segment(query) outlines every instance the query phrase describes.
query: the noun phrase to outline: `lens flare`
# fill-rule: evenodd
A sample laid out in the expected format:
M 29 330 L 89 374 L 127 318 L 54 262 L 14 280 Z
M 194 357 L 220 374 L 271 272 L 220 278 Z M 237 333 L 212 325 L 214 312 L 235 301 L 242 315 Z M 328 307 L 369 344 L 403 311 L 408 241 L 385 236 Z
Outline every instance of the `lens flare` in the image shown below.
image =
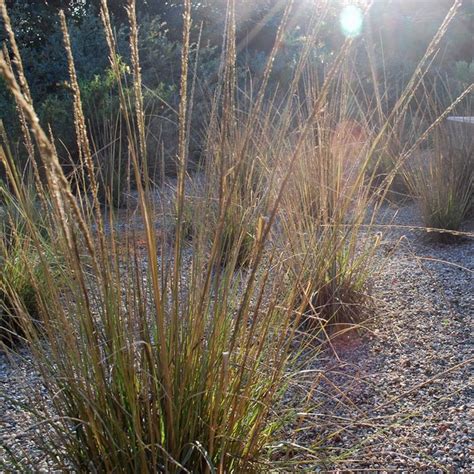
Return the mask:
M 362 12 L 359 8 L 354 5 L 347 5 L 342 11 L 340 15 L 339 21 L 342 32 L 346 37 L 356 37 L 361 33 L 363 21 L 363 17 Z

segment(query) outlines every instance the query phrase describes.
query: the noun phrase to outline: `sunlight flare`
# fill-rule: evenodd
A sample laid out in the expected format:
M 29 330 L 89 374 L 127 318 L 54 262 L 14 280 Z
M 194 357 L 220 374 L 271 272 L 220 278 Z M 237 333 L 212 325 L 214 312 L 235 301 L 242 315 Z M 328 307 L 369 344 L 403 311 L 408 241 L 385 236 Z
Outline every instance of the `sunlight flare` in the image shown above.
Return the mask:
M 339 21 L 342 33 L 347 37 L 355 37 L 360 34 L 362 30 L 363 20 L 363 15 L 361 9 L 354 5 L 347 5 L 342 11 L 340 15 Z

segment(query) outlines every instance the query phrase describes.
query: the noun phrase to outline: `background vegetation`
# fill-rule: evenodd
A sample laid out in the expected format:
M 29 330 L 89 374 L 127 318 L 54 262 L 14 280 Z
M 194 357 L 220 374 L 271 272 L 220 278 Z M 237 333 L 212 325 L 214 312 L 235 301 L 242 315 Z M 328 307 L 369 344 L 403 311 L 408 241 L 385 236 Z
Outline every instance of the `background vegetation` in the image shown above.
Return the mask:
M 42 123 L 50 125 L 57 140 L 58 151 L 64 166 L 78 160 L 73 131 L 71 91 L 67 84 L 68 72 L 57 14 L 63 8 L 68 19 L 76 70 L 84 104 L 84 112 L 91 136 L 96 138 L 96 149 L 103 149 L 106 143 L 98 143 L 104 128 L 118 110 L 118 94 L 106 55 L 96 53 L 106 50 L 107 45 L 98 12 L 100 0 L 60 0 L 52 1 L 8 0 L 7 4 L 35 105 Z M 373 83 L 390 84 L 378 98 L 385 112 L 393 105 L 452 3 L 448 0 L 424 1 L 389 0 L 374 4 L 365 23 L 364 36 L 353 53 L 352 60 L 358 64 L 359 91 L 377 97 Z M 139 46 L 146 108 L 149 119 L 148 139 L 151 149 L 157 150 L 150 159 L 154 173 L 162 169 L 162 159 L 166 162 L 166 172 L 173 172 L 176 150 L 164 136 L 175 134 L 177 129 L 176 113 L 179 93 L 182 18 L 181 3 L 176 1 L 156 2 L 138 1 L 137 12 L 140 28 Z M 192 154 L 195 160 L 201 156 L 203 129 L 209 109 L 209 99 L 217 82 L 225 22 L 227 2 L 214 0 L 192 2 L 191 49 L 195 51 L 199 40 L 199 59 L 192 129 Z M 266 59 L 271 50 L 283 11 L 284 2 L 258 1 L 245 1 L 236 2 L 236 34 L 238 77 L 241 86 L 251 76 L 255 82 L 263 72 Z M 474 13 L 472 2 L 464 1 L 449 31 L 445 35 L 425 81 L 440 88 L 437 98 L 448 104 L 449 98 L 442 85 L 449 81 L 451 94 L 455 95 L 474 79 L 472 40 L 472 25 Z M 300 1 L 294 9 L 271 74 L 269 90 L 286 90 L 311 24 L 307 1 Z M 324 12 L 324 22 L 319 29 L 316 43 L 310 53 L 312 63 L 322 75 L 330 60 L 341 46 L 344 37 L 337 25 L 340 11 L 345 1 L 321 2 L 319 9 Z M 110 2 L 111 16 L 117 39 L 117 52 L 122 59 L 124 76 L 129 76 L 128 20 L 121 2 Z M 13 149 L 23 156 L 20 129 L 16 120 L 14 103 L 4 84 L 0 81 L 0 107 L 3 121 Z M 0 27 L 0 44 L 4 39 L 4 30 Z M 162 149 L 163 140 L 167 142 L 167 149 Z M 435 80 L 440 74 L 445 81 Z

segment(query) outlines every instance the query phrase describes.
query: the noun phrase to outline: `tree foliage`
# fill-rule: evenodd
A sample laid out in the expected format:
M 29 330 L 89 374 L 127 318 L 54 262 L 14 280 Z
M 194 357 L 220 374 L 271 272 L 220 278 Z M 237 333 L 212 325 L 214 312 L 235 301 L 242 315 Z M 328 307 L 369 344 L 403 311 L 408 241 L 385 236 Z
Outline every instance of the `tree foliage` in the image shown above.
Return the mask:
M 99 15 L 101 0 L 6 0 L 36 105 L 42 119 L 51 126 L 66 147 L 74 145 L 74 137 L 68 137 L 66 131 L 71 129 L 71 98 L 67 85 L 68 75 L 58 17 L 59 10 L 64 10 L 68 20 L 77 72 L 86 102 L 86 114 L 94 104 L 109 103 L 109 97 L 97 98 L 97 84 L 106 84 L 108 61 L 107 48 Z M 367 47 L 372 48 L 373 58 L 379 75 L 390 82 L 394 97 L 407 78 L 452 4 L 452 0 L 385 0 L 374 2 L 367 18 L 358 50 L 354 53 L 360 74 L 370 92 L 372 77 L 367 61 Z M 140 27 L 140 52 L 144 85 L 153 110 L 163 113 L 163 98 L 172 105 L 176 105 L 180 65 L 180 49 L 182 18 L 182 0 L 136 0 Z M 256 75 L 263 70 L 285 8 L 289 3 L 285 0 L 237 0 L 236 14 L 238 61 L 241 66 L 241 78 L 249 68 Z M 193 29 L 191 38 L 195 43 L 201 31 L 199 93 L 206 93 L 204 85 L 211 86 L 216 76 L 228 0 L 192 0 Z M 472 37 L 472 23 L 474 19 L 474 2 L 464 0 L 457 18 L 448 31 L 433 65 L 435 71 L 466 77 L 473 60 Z M 273 66 L 274 71 L 271 78 L 275 87 L 285 91 L 285 83 L 290 77 L 319 0 L 296 0 L 294 4 L 283 42 Z M 330 1 L 324 25 L 318 35 L 318 43 L 311 52 L 315 67 L 324 68 L 344 39 L 339 27 L 338 17 L 345 0 Z M 127 0 L 108 0 L 113 19 L 119 51 L 124 63 L 128 63 L 128 23 L 126 10 Z M 13 141 L 19 137 L 11 99 L 0 82 L 0 106 L 4 123 Z M 6 40 L 4 29 L 0 22 L 0 44 Z M 96 98 L 87 102 L 87 93 L 93 90 Z M 101 86 L 100 91 L 105 94 L 114 93 Z

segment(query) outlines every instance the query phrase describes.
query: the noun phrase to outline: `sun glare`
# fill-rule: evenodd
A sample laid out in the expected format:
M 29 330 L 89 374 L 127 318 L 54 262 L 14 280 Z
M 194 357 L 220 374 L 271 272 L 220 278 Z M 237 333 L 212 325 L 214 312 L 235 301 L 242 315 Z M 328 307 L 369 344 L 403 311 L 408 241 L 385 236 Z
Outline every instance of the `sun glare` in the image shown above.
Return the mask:
M 342 11 L 340 15 L 339 21 L 342 32 L 346 37 L 354 37 L 359 35 L 362 29 L 363 19 L 362 13 L 360 9 L 354 5 L 347 5 Z

